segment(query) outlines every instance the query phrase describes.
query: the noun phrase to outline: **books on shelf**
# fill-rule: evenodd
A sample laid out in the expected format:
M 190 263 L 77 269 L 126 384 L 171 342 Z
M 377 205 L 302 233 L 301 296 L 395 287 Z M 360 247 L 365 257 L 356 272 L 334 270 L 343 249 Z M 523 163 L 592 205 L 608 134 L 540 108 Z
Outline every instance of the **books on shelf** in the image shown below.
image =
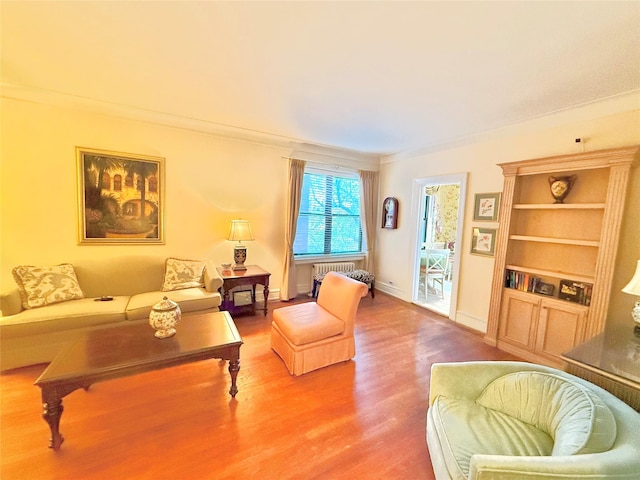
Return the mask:
M 519 290 L 527 292 L 532 292 L 536 291 L 536 288 L 541 281 L 541 279 L 527 273 L 511 270 L 507 270 L 506 273 L 505 283 L 505 287 Z
M 507 269 L 505 276 L 505 287 L 526 292 L 540 293 L 548 296 L 552 295 L 555 289 L 554 285 L 546 283 L 540 278 L 525 272 L 518 271 Z M 559 289 L 557 298 L 581 304 L 581 305 L 590 306 L 593 285 L 587 283 L 568 280 L 560 280 Z

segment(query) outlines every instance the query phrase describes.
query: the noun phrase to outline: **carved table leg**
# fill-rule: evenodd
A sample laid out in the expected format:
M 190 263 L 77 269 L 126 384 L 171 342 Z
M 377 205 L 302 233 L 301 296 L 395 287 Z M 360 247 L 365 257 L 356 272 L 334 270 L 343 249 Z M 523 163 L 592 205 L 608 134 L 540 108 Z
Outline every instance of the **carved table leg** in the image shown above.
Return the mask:
M 229 371 L 231 378 L 232 383 L 230 388 L 229 393 L 234 399 L 237 393 L 238 389 L 236 383 L 238 372 L 240 369 L 240 362 L 239 358 L 229 360 Z
M 56 450 L 60 447 L 64 440 L 63 436 L 59 433 L 59 425 L 62 413 L 64 409 L 62 403 L 62 399 L 56 398 L 51 398 L 43 402 L 43 417 L 50 427 L 51 433 L 49 447 Z
M 264 285 L 264 289 L 263 293 L 264 297 L 264 314 L 266 317 L 267 313 L 267 305 L 269 293 L 268 283 Z

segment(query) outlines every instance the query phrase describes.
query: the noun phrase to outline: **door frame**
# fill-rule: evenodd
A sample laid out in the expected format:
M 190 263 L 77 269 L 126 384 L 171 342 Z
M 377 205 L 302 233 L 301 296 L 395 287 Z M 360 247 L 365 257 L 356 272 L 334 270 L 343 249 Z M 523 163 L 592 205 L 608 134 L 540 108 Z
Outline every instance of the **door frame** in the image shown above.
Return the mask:
M 424 305 L 416 303 L 419 289 L 420 255 L 422 242 L 421 237 L 421 230 L 422 220 L 425 214 L 424 187 L 431 185 L 459 184 L 460 188 L 455 244 L 456 246 L 453 259 L 451 294 L 449 307 L 448 318 L 455 321 L 456 317 L 460 266 L 466 199 L 467 180 L 468 172 L 459 173 L 433 176 L 414 179 L 412 198 L 412 218 L 416 219 L 413 225 L 414 253 L 412 284 L 412 302 L 422 306 Z

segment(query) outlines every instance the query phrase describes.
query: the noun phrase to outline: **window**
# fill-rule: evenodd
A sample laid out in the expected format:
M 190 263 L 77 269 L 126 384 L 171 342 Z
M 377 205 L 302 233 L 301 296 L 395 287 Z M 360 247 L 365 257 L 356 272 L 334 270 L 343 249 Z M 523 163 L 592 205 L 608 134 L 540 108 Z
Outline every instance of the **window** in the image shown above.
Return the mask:
M 360 253 L 362 246 L 362 235 L 360 217 L 360 179 L 354 176 L 320 173 L 309 171 L 304 173 L 300 211 L 298 218 L 296 236 L 294 244 L 294 254 L 298 256 L 310 255 Z

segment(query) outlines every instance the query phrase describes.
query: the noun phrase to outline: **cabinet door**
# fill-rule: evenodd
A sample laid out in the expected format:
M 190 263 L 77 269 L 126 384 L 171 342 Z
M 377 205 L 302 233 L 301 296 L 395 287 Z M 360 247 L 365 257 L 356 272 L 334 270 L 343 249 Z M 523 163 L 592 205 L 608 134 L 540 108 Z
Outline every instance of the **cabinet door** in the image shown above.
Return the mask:
M 583 341 L 587 308 L 583 306 L 562 301 L 542 299 L 536 337 L 535 352 L 554 362 L 562 362 L 560 355 Z
M 511 291 L 507 289 L 504 293 L 501 311 L 498 337 L 499 341 L 506 342 L 518 347 L 528 350 L 533 350 L 534 344 L 534 335 L 536 330 L 540 299 L 530 294 L 525 294 L 515 291 Z

